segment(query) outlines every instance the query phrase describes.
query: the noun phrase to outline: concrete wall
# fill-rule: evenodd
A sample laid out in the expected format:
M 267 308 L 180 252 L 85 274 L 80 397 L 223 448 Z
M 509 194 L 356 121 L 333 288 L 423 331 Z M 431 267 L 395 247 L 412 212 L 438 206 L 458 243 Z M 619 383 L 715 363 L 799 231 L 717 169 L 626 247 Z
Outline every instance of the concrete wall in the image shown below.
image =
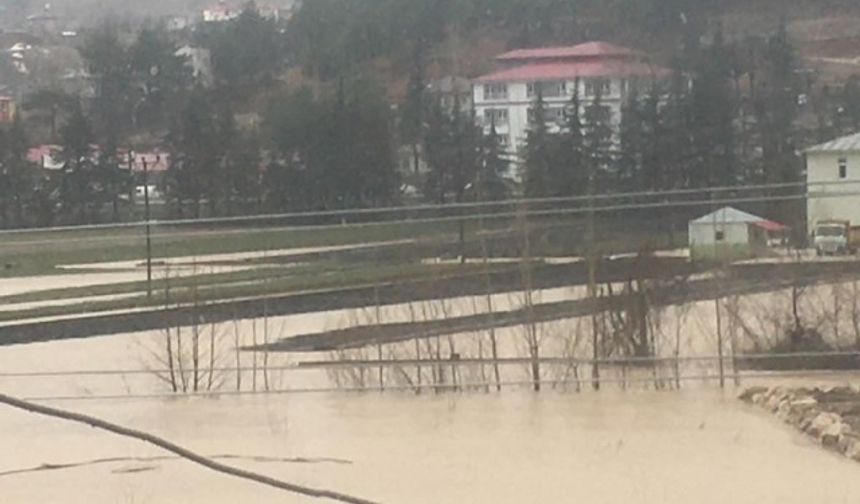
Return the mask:
M 853 225 L 860 225 L 860 196 L 826 197 L 819 197 L 843 193 L 860 193 L 860 152 L 852 153 L 807 153 L 807 183 L 824 182 L 826 184 L 810 186 L 807 201 L 807 209 L 808 229 L 812 230 L 817 221 L 829 219 L 849 220 Z M 847 161 L 846 178 L 840 178 L 839 166 L 840 157 Z

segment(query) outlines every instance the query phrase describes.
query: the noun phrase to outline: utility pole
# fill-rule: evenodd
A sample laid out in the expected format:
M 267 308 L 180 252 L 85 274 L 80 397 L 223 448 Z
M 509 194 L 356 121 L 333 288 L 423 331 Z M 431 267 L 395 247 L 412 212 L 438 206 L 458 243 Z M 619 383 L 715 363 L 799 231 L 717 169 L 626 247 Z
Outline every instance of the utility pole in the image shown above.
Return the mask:
M 142 156 L 143 176 L 144 193 L 145 215 L 146 252 L 147 287 L 147 297 L 152 298 L 152 262 L 151 239 L 150 208 L 148 177 L 148 164 L 145 156 Z
M 596 283 L 597 255 L 595 240 L 595 218 L 594 197 L 594 170 L 592 166 L 589 173 L 588 178 L 587 246 L 588 288 L 588 297 L 595 310 L 591 317 L 592 335 L 592 352 L 593 356 L 592 369 L 592 386 L 595 391 L 600 390 L 600 375 L 599 371 L 600 349 L 600 328 L 598 323 L 597 306 L 597 287 Z

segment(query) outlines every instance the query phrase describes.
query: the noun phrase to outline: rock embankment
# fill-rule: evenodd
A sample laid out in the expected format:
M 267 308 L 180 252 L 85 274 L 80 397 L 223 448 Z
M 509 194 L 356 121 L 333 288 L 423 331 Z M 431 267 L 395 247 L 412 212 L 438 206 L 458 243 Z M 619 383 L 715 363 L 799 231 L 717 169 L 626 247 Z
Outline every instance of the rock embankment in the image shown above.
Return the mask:
M 739 397 L 743 401 L 763 407 L 787 423 L 792 425 L 815 439 L 824 447 L 838 452 L 860 463 L 860 391 L 850 387 L 814 388 L 778 388 L 754 387 L 743 392 Z

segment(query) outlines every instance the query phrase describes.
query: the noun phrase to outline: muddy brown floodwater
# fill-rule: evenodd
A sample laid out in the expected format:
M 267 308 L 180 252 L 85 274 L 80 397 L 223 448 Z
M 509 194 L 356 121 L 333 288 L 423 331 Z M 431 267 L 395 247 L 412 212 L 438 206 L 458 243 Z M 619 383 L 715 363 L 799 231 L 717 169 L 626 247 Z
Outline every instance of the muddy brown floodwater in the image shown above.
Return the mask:
M 334 488 L 388 503 L 547 503 L 570 502 L 609 503 L 855 503 L 860 497 L 860 466 L 824 451 L 773 418 L 716 392 L 649 393 L 608 391 L 595 394 L 523 393 L 422 397 L 390 395 L 307 395 L 159 401 L 141 400 L 67 405 L 79 410 L 163 435 L 203 453 L 287 457 L 328 457 L 351 462 L 281 463 L 235 459 L 226 462 L 304 484 Z M 0 494 L 3 503 L 159 503 L 312 502 L 216 474 L 182 461 L 148 461 L 142 460 L 0 476 Z M 0 473 L 50 463 L 79 463 L 104 457 L 159 455 L 158 450 L 91 429 L 8 410 L 0 410 Z
M 229 456 L 223 462 L 302 484 L 329 488 L 385 503 L 450 504 L 592 503 L 637 503 L 766 504 L 853 503 L 860 501 L 860 465 L 828 452 L 775 418 L 735 399 L 738 390 L 691 384 L 678 391 L 623 390 L 608 384 L 600 393 L 545 391 L 537 395 L 514 387 L 500 393 L 416 394 L 394 392 L 354 394 L 338 392 L 193 398 L 50 401 L 46 403 L 97 416 L 162 436 L 202 454 Z M 290 495 L 215 473 L 180 460 L 153 458 L 165 455 L 155 448 L 83 426 L 0 407 L 0 504 L 62 503 L 67 504 L 128 503 L 145 504 L 204 503 L 208 504 L 324 502 Z M 140 394 L 165 391 L 151 375 L 48 377 L 13 377 L 2 373 L 42 370 L 123 369 L 142 368 L 158 334 L 112 336 L 0 348 L 0 391 L 28 397 Z M 338 325 L 342 314 L 308 314 L 275 320 L 286 335 Z M 277 376 L 286 387 L 318 386 L 327 381 L 324 373 L 302 371 Z M 707 342 L 708 322 L 703 318 L 686 333 Z M 856 375 L 832 378 L 833 382 L 859 384 Z M 45 464 L 71 464 L 56 470 L 34 470 Z M 506 356 L 518 345 L 506 341 Z M 512 341 L 517 335 L 500 332 L 500 336 Z

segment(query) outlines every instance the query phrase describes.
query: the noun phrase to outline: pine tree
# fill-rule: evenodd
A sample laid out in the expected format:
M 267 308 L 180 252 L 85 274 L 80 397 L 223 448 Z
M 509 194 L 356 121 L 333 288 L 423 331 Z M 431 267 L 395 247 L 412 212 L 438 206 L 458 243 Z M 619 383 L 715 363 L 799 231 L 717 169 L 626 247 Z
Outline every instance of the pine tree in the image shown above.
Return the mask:
M 419 146 L 424 134 L 425 112 L 426 108 L 425 89 L 425 48 L 421 40 L 415 42 L 413 57 L 413 66 L 410 76 L 406 99 L 400 116 L 400 133 L 402 141 L 411 147 L 412 155 L 412 170 L 417 173 L 420 160 Z
M 611 186 L 606 182 L 615 174 L 611 173 L 613 157 L 613 134 L 611 109 L 603 104 L 602 94 L 598 86 L 593 100 L 585 109 L 583 129 L 584 163 L 586 175 L 591 182 L 594 189 L 607 189 Z
M 217 170 L 220 159 L 215 117 L 207 92 L 198 86 L 191 94 L 187 102 L 179 112 L 168 135 L 168 140 L 171 150 L 171 165 L 169 169 L 170 181 L 169 190 L 175 198 L 178 214 L 183 215 L 184 202 L 190 200 L 193 205 L 193 217 L 200 217 L 201 201 L 213 187 L 211 180 L 215 174 L 211 171 Z
M 766 48 L 764 81 L 756 98 L 757 108 L 757 121 L 761 140 L 763 176 L 768 183 L 793 182 L 798 181 L 800 177 L 801 160 L 796 154 L 797 133 L 795 127 L 798 111 L 797 97 L 799 93 L 799 84 L 795 71 L 797 62 L 795 53 L 787 34 L 784 21 L 775 35 L 769 38 Z
M 644 138 L 646 134 L 643 118 L 643 112 L 638 95 L 634 93 L 628 99 L 622 107 L 619 131 L 618 187 L 625 192 L 641 186 L 642 181 L 643 161 L 645 149 Z
M 860 77 L 855 75 L 848 79 L 841 91 L 839 99 L 841 109 L 840 134 L 846 134 L 856 132 L 860 132 Z
M 224 190 L 225 196 L 225 210 L 228 215 L 235 215 L 237 203 L 243 207 L 253 200 L 258 206 L 261 196 L 261 159 L 259 138 L 257 131 L 241 132 L 234 130 L 234 135 L 225 154 L 224 165 L 226 186 Z
M 538 86 L 536 97 L 530 110 L 529 123 L 523 155 L 524 167 L 524 190 L 527 197 L 533 198 L 544 197 L 549 194 L 552 186 L 551 171 L 553 160 L 553 140 L 546 123 L 546 109 L 542 92 Z
M 276 207 L 313 209 L 346 208 L 381 205 L 394 202 L 398 185 L 389 106 L 379 85 L 373 79 L 359 78 L 348 84 L 343 78 L 335 95 L 327 94 L 318 99 L 306 88 L 277 101 L 266 121 L 279 156 L 279 162 L 270 166 L 267 178 L 279 191 L 267 190 L 267 200 Z
M 721 30 L 718 30 L 711 45 L 698 51 L 694 65 L 694 76 L 690 100 L 691 130 L 695 161 L 690 176 L 690 185 L 697 187 L 736 185 L 738 181 L 734 120 L 737 116 L 737 106 L 731 86 L 731 78 L 734 65 L 731 59 L 732 53 L 724 43 Z
M 394 201 L 399 185 L 396 169 L 396 158 L 393 141 L 392 122 L 390 114 L 390 108 L 381 85 L 373 79 L 364 76 L 351 84 L 349 111 L 347 119 L 348 134 L 350 150 L 346 153 L 353 166 L 352 185 L 343 188 L 348 205 L 364 207 L 388 204 Z
M 466 191 L 470 184 L 474 184 L 480 163 L 480 130 L 471 114 L 463 113 L 459 99 L 455 99 L 451 118 L 454 161 L 454 169 L 451 189 L 455 196 L 455 201 L 459 203 L 464 201 Z
M 95 94 L 92 107 L 94 123 L 94 131 L 98 137 L 106 138 L 109 134 L 118 135 L 125 131 L 132 118 L 132 109 L 129 98 L 130 94 L 131 74 L 127 50 L 120 40 L 119 28 L 113 21 L 105 21 L 88 36 L 80 50 L 94 82 Z
M 424 193 L 432 196 L 433 200 L 440 204 L 446 203 L 447 195 L 452 184 L 452 167 L 454 162 L 452 133 L 453 129 L 451 116 L 447 114 L 438 99 L 434 104 L 429 116 L 427 131 L 424 138 L 426 156 L 429 170 L 425 183 Z
M 93 147 L 94 137 L 91 123 L 85 115 L 81 106 L 77 104 L 74 108 L 68 121 L 60 130 L 60 136 L 62 140 L 62 150 L 61 157 L 64 163 L 60 189 L 60 202 L 64 210 L 64 214 L 78 224 L 90 222 L 94 219 L 97 199 L 97 186 L 98 178 L 95 173 L 95 165 L 93 161 Z
M 94 196 L 99 207 L 109 203 L 111 207 L 112 220 L 117 223 L 120 218 L 119 214 L 120 194 L 129 192 L 131 188 L 131 182 L 127 171 L 120 169 L 120 161 L 117 155 L 117 146 L 116 135 L 110 134 L 99 150 L 93 170 L 97 191 Z
M 689 97 L 686 92 L 687 88 L 686 76 L 677 72 L 673 77 L 665 102 L 659 110 L 659 131 L 656 135 L 656 149 L 645 170 L 645 174 L 649 177 L 653 176 L 661 182 L 655 184 L 657 188 L 666 190 L 692 187 L 693 182 L 694 158 L 692 143 Z M 652 95 L 651 99 L 656 101 L 657 97 Z
M 213 36 L 210 42 L 210 46 L 213 71 L 217 80 L 222 84 L 235 89 L 236 86 L 269 81 L 282 66 L 284 53 L 282 39 L 276 22 L 261 16 L 253 2 L 248 2 L 238 18 L 227 23 L 223 30 Z
M 552 194 L 558 196 L 564 196 L 584 194 L 587 188 L 587 177 L 584 156 L 585 147 L 584 143 L 582 113 L 582 105 L 579 95 L 580 83 L 578 79 L 574 85 L 574 91 L 566 110 L 565 121 L 558 144 L 558 150 L 551 168 L 550 177 L 554 190 Z
M 507 194 L 507 189 L 504 178 L 509 166 L 509 161 L 503 154 L 503 148 L 495 126 L 492 120 L 489 132 L 482 137 L 479 168 L 475 176 L 475 191 L 477 200 L 482 201 L 503 199 Z
M 132 82 L 135 87 L 135 103 L 131 119 L 136 127 L 161 127 L 171 107 L 176 106 L 180 96 L 192 83 L 192 73 L 184 58 L 176 55 L 179 48 L 163 28 L 153 26 L 147 23 L 140 30 L 135 41 L 128 50 L 128 57 Z
M 641 128 L 639 139 L 640 154 L 638 172 L 634 178 L 639 188 L 653 190 L 669 189 L 673 187 L 675 182 L 671 180 L 667 166 L 669 152 L 664 150 L 667 145 L 666 138 L 668 136 L 667 127 L 664 123 L 665 118 L 660 112 L 661 92 L 656 82 L 651 88 L 647 96 L 640 104 L 638 122 Z
M 795 183 L 801 181 L 802 159 L 798 154 L 799 136 L 796 123 L 799 114 L 798 99 L 800 87 L 796 72 L 797 58 L 787 34 L 785 22 L 782 22 L 776 34 L 770 37 L 766 45 L 765 70 L 763 82 L 758 91 L 758 97 L 753 99 L 756 103 L 756 118 L 761 146 L 761 165 L 764 181 L 768 183 Z M 795 201 L 775 202 L 769 205 L 768 212 L 774 220 L 787 223 L 799 238 L 805 235 L 804 228 L 806 221 L 804 214 L 804 206 L 800 200 Z M 785 193 L 795 190 L 789 188 L 778 192 Z

